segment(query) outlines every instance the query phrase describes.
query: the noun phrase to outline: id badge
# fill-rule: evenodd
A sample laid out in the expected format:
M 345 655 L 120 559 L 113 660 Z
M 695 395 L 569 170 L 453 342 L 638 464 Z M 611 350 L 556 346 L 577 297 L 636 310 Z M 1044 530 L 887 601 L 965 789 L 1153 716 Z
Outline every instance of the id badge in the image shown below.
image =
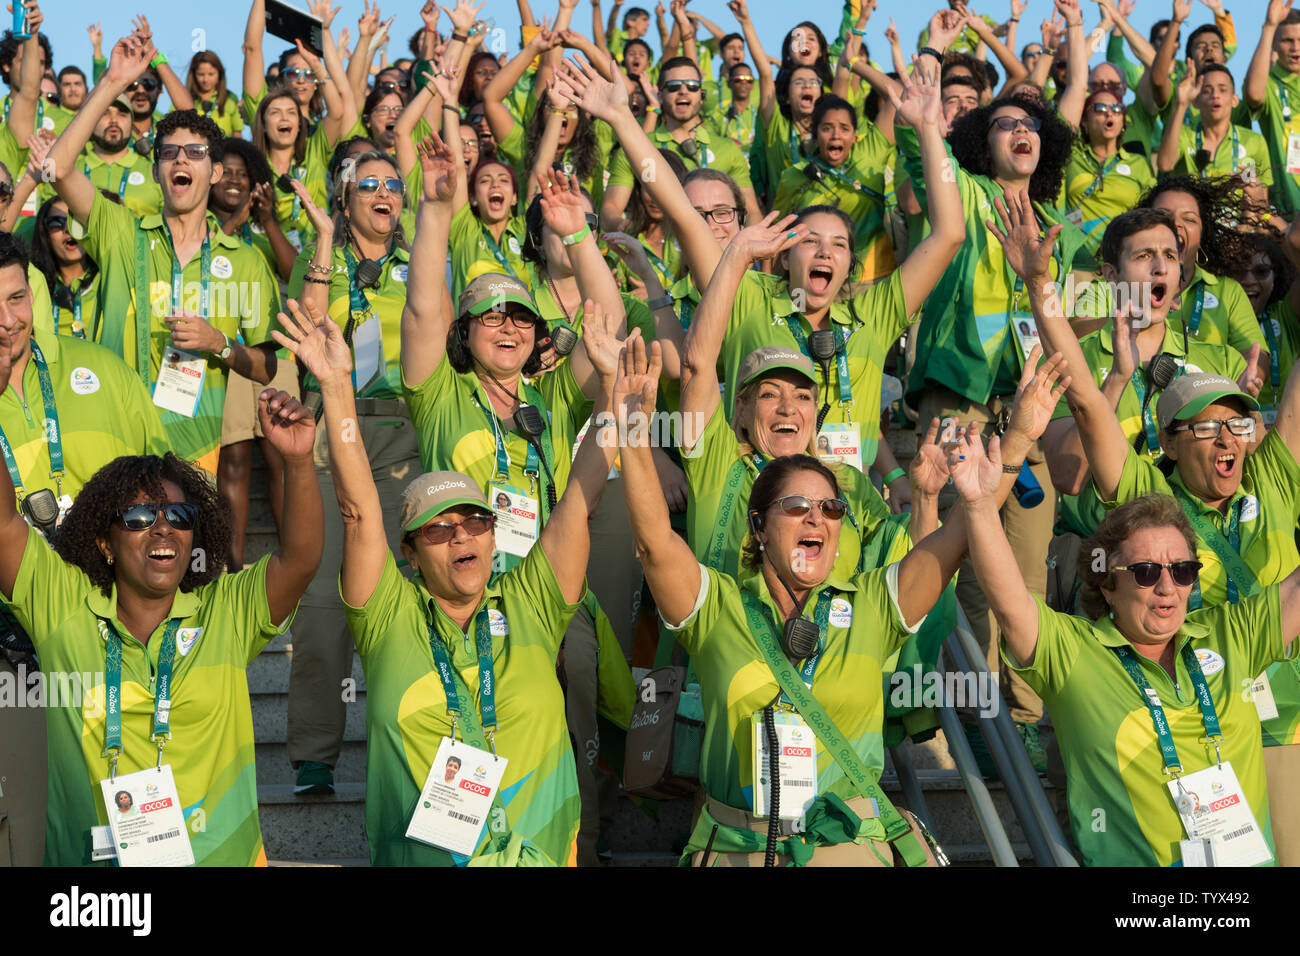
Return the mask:
M 92 849 L 91 860 L 95 862 L 116 858 L 116 851 L 111 826 L 106 825 L 91 827 Z
M 1300 175 L 1300 133 L 1293 132 L 1288 135 L 1287 143 L 1286 164 L 1286 173 L 1293 175 Z
M 1082 228 L 1083 220 L 1082 210 L 1074 209 L 1067 211 L 1066 216 L 1067 221 L 1078 228 Z
M 1213 864 L 1217 866 L 1251 866 L 1270 862 L 1273 858 L 1229 761 L 1224 761 L 1221 766 L 1214 765 L 1167 783 L 1190 840 L 1211 840 Z
M 817 796 L 816 739 L 811 729 L 798 713 L 779 711 L 774 714 L 775 727 L 780 753 L 778 767 L 780 774 L 779 816 L 783 820 L 800 820 Z M 757 711 L 752 718 L 754 733 L 754 816 L 767 817 L 770 811 L 768 780 L 770 771 L 763 711 Z
M 495 530 L 497 550 L 520 557 L 525 557 L 538 539 L 540 522 L 539 500 L 528 496 L 524 490 L 504 484 L 490 483 L 488 491 L 496 518 Z
M 1023 358 L 1027 360 L 1034 347 L 1041 344 L 1035 320 L 1031 314 L 1013 314 L 1011 319 L 1016 336 L 1021 348 Z
M 195 862 L 170 765 L 166 763 L 159 768 L 151 768 L 100 781 L 100 785 L 119 866 L 126 867 L 160 867 L 189 866 Z
M 286 238 L 295 249 L 301 253 L 302 247 L 300 231 L 297 229 L 289 229 L 286 234 Z
M 353 378 L 354 390 L 360 395 L 385 371 L 385 364 L 380 322 L 374 314 L 369 314 L 363 319 L 359 319 L 353 334 L 354 366 Z
M 1254 681 L 1251 688 L 1251 695 L 1260 721 L 1267 721 L 1279 717 L 1279 712 L 1266 673 L 1261 673 Z
M 207 362 L 203 357 L 169 346 L 164 353 L 163 360 L 153 394 L 153 402 L 158 407 L 189 418 L 195 417 L 205 379 Z
M 406 831 L 407 837 L 462 856 L 471 856 L 477 847 L 508 761 L 487 751 L 443 737 Z
M 1274 426 L 1277 418 L 1277 408 L 1276 404 L 1266 404 L 1261 406 L 1261 416 L 1264 425 L 1270 428 Z
M 826 463 L 842 462 L 862 471 L 862 460 L 859 423 L 854 422 L 835 424 L 825 424 L 818 435 L 817 446 L 819 458 Z

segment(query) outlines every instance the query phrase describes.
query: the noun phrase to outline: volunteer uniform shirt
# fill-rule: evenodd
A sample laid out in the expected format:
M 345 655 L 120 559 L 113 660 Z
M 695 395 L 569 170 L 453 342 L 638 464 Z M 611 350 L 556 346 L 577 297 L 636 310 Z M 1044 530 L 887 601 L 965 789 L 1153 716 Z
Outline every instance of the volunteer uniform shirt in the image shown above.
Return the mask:
M 755 139 L 758 123 L 758 106 L 756 98 L 751 96 L 751 103 L 743 109 L 733 108 L 729 87 L 723 87 L 727 101 L 725 105 L 710 108 L 706 107 L 706 122 L 712 132 L 733 142 L 746 156 Z
M 1200 501 L 1187 490 L 1177 469 L 1168 479 L 1150 462 L 1131 454 L 1126 461 L 1115 501 L 1103 503 L 1107 511 L 1150 491 L 1175 496 L 1179 501 L 1193 501 L 1198 512 L 1227 538 L 1231 519 L 1235 515 L 1240 536 L 1240 556 L 1262 586 L 1280 582 L 1300 564 L 1295 535 L 1300 513 L 1300 468 L 1292 452 L 1275 431 L 1270 431 L 1244 462 L 1242 482 L 1223 514 Z M 1279 715 L 1263 722 L 1264 746 L 1300 743 L 1300 685 L 1296 664 L 1276 663 L 1269 666 L 1266 675 Z M 1208 607 L 1228 603 L 1226 568 L 1213 549 L 1198 533 L 1197 559 L 1204 564 L 1199 574 L 1202 605 Z
M 838 364 L 834 357 L 830 363 L 830 382 L 822 382 L 821 370 L 817 370 L 820 403 L 829 397 L 832 404 L 825 421 L 830 424 L 855 422 L 859 425 L 861 454 L 864 471 L 875 459 L 879 427 L 883 365 L 888 350 L 910 325 L 900 275 L 898 270 L 848 301 L 836 301 L 830 306 L 827 327 L 835 330 L 839 342 L 848 333 L 846 348 L 853 404 L 846 404 L 841 398 Z M 766 345 L 779 345 L 798 351 L 799 346 L 787 323 L 786 316 L 799 323 L 806 338 L 813 330 L 792 302 L 787 281 L 770 287 L 747 272 L 737 291 L 720 356 L 728 385 L 725 403 L 729 418 L 735 415 L 734 383 L 738 383 L 740 365 L 753 350 Z
M 161 188 L 154 178 L 151 161 L 129 148 L 113 162 L 107 162 L 88 148 L 81 156 L 78 162 L 82 171 L 97 189 L 104 189 L 119 196 L 126 207 L 139 218 L 159 213 L 164 205 Z M 43 185 L 41 190 L 48 190 L 48 195 L 53 195 L 53 190 Z
M 1187 837 L 1169 790 L 1153 722 L 1144 697 L 1113 649 L 1132 646 L 1107 617 L 1093 621 L 1052 611 L 1035 596 L 1039 608 L 1038 641 L 1032 666 L 1020 667 L 1003 644 L 1002 656 L 1044 700 L 1052 715 L 1065 765 L 1072 834 L 1086 866 L 1167 866 L 1181 863 L 1179 841 Z M 1174 639 L 1177 684 L 1160 665 L 1134 653 L 1142 672 L 1162 703 L 1181 764 L 1188 775 L 1215 763 L 1215 749 L 1197 741 L 1205 736 L 1203 720 L 1180 649 L 1190 642 L 1200 661 L 1224 737 L 1220 756 L 1231 764 L 1271 852 L 1273 845 L 1262 750 L 1258 744 L 1259 722 L 1254 705 L 1242 692 L 1270 662 L 1285 658 L 1277 584 L 1242 603 L 1192 611 Z
M 243 571 L 225 575 L 188 593 L 176 592 L 168 618 L 180 618 L 172 682 L 171 735 L 162 756 L 172 769 L 197 865 L 223 866 L 266 865 L 258 818 L 253 730 L 246 671 L 248 664 L 294 617 L 277 624 L 270 620 L 266 592 L 267 556 Z M 50 866 L 89 865 L 90 827 L 109 823 L 98 783 L 109 775 L 109 760 L 101 755 L 105 744 L 106 646 L 97 629 L 100 617 L 114 625 L 122 641 L 121 709 L 123 750 L 117 768 L 119 775 L 155 767 L 158 747 L 150 740 L 155 699 L 152 689 L 167 620 L 142 645 L 116 617 L 116 585 L 107 597 L 77 568 L 61 560 L 32 529 L 14 587 L 11 611 L 32 638 L 46 673 L 82 674 L 82 706 L 47 707 L 49 778 L 44 864 Z
M 200 312 L 203 281 L 201 252 L 182 267 L 184 302 L 172 303 L 172 265 L 174 258 L 170 234 L 160 214 L 139 219 L 128 209 L 97 195 L 91 208 L 86 236 L 81 243 L 85 252 L 99 264 L 102 316 L 97 341 L 123 358 L 152 389 L 171 341 L 170 331 L 162 320 L 174 311 Z M 211 259 L 209 324 L 233 340 L 239 335 L 249 348 L 269 340 L 270 325 L 279 308 L 278 286 L 261 255 L 237 237 L 225 235 L 213 213 L 207 213 Z M 228 370 L 215 354 L 209 354 L 197 411 L 193 419 L 163 409 L 159 412 L 175 453 L 215 475 Z M 138 301 L 137 250 L 144 249 L 143 274 L 149 302 Z M 148 355 L 138 354 L 137 335 L 148 338 Z
M 368 681 L 366 826 L 373 865 L 453 866 L 450 853 L 404 837 L 441 740 L 452 733 L 452 722 L 429 642 L 431 623 L 471 696 L 461 704 L 482 716 L 474 618 L 466 635 L 440 608 L 420 581 L 403 579 L 390 552 L 376 588 L 364 607 L 347 607 L 347 617 Z M 536 546 L 517 568 L 488 585 L 483 602 L 489 610 L 498 725 L 494 740 L 497 753 L 509 760 L 500 788 L 500 799 L 513 833 L 535 844 L 557 865 L 574 865 L 580 809 L 575 764 L 566 721 L 564 698 L 556 676 L 556 657 L 568 623 L 579 605 L 566 603 L 543 550 Z
M 1192 283 L 1182 292 L 1179 309 L 1170 311 L 1168 321 L 1172 327 L 1180 329 L 1185 324 L 1190 338 L 1196 341 L 1214 344 L 1225 344 L 1244 353 L 1254 344 L 1259 344 L 1264 351 L 1268 348 L 1248 297 L 1238 282 L 1230 277 L 1213 275 L 1197 266 Z M 1196 318 L 1198 300 L 1201 304 L 1199 322 Z
M 1144 156 L 1119 148 L 1115 154 L 1104 161 L 1100 160 L 1082 137 L 1075 142 L 1070 160 L 1066 167 L 1059 206 L 1072 218 L 1087 237 L 1087 248 L 1093 255 L 1097 254 L 1104 231 L 1111 219 L 1123 212 L 1136 207 L 1142 195 L 1155 184 L 1155 177 L 1148 161 Z
M 758 127 L 750 151 L 750 163 L 755 183 L 761 183 L 769 195 L 774 196 L 785 170 L 806 158 L 802 134 L 779 108 L 774 110 L 770 121 L 765 123 L 760 113 L 758 117 Z
M 362 397 L 389 399 L 401 397 L 400 351 L 401 347 L 401 315 L 406 301 L 409 252 L 394 243 L 391 253 L 382 261 L 378 286 L 362 290 L 370 311 L 379 320 L 385 370 L 369 387 L 357 393 Z M 352 306 L 352 275 L 349 271 L 345 246 L 334 245 L 332 255 L 328 313 L 341 329 L 346 329 L 350 320 L 355 320 L 354 333 L 366 319 L 367 311 Z M 314 260 L 316 249 L 312 246 L 303 250 L 295 262 L 288 285 L 289 295 L 295 298 L 301 295 L 307 268 Z M 306 390 L 318 390 L 313 376 L 308 375 L 304 383 Z M 354 348 L 354 368 L 357 359 Z M 358 382 L 359 388 L 367 384 Z
M 164 455 L 171 447 L 156 408 L 140 380 L 115 354 L 91 342 L 38 330 L 32 334 L 47 363 L 58 418 L 65 472 L 62 479 L 62 492 L 75 498 L 87 481 L 105 465 L 119 457 L 130 455 Z M 0 425 L 10 445 L 27 494 L 44 487 L 59 494 L 59 485 L 50 475 L 49 446 L 46 439 L 45 410 L 35 359 L 29 359 L 22 381 L 22 399 L 10 383 L 0 397 Z
M 705 725 L 699 776 L 707 794 L 729 806 L 753 812 L 754 716 L 775 699 L 781 689 L 752 633 L 740 595 L 741 587 L 758 596 L 772 620 L 781 620 L 761 574 L 748 573 L 739 584 L 730 576 L 700 566 L 700 590 L 694 611 L 676 627 L 667 627 L 690 656 L 701 686 Z M 823 599 L 823 587 L 814 588 L 804 615 L 814 620 L 819 601 L 832 600 L 823 650 L 810 689 L 865 765 L 877 778 L 883 767 L 884 663 L 916 629 L 904 626 L 897 604 L 897 564 L 847 579 L 830 578 L 826 583 L 835 590 Z M 857 791 L 832 757 L 817 740 L 818 791 L 851 799 Z
M 71 337 L 95 339 L 100 318 L 99 301 L 99 286 L 100 272 L 96 268 L 89 278 L 84 274 L 67 287 L 73 303 L 70 308 L 62 307 L 50 297 L 50 323 L 41 323 L 42 330 L 52 331 L 56 334 Z M 62 280 L 56 278 L 56 289 L 63 286 Z M 48 287 L 42 276 L 42 283 L 48 295 Z
M 1300 74 L 1289 73 L 1279 64 L 1274 64 L 1270 70 L 1264 103 L 1260 109 L 1252 114 L 1252 118 L 1257 122 L 1266 142 L 1270 163 L 1274 171 L 1274 181 L 1270 196 L 1284 218 L 1291 219 L 1300 209 L 1300 138 L 1295 143 L 1296 150 L 1292 152 L 1292 137 L 1300 135 Z
M 1259 321 L 1270 357 L 1270 373 L 1265 379 L 1258 398 L 1264 414 L 1266 424 L 1271 426 L 1280 402 L 1284 386 L 1300 352 L 1300 321 L 1291 309 L 1288 299 L 1284 298 L 1269 307 Z
M 691 451 L 682 450 L 682 464 L 688 484 L 687 540 L 700 563 L 734 577 L 739 573 L 741 548 L 748 535 L 747 510 L 753 483 L 767 459 L 757 452 L 746 454 L 718 405 Z M 890 513 L 888 507 L 862 472 L 843 464 L 833 467 L 841 493 L 850 504 L 850 513 L 841 522 L 833 577 L 850 579 L 857 571 L 864 540 L 870 540 Z
M 452 281 L 452 302 L 456 303 L 468 283 L 481 274 L 503 272 L 527 283 L 528 265 L 522 257 L 522 247 L 526 237 L 526 231 L 523 216 L 511 216 L 499 243 L 494 239 L 490 230 L 474 213 L 472 206 L 467 202 L 452 215 L 448 242 L 450 253 Z
M 1203 173 L 1198 170 L 1195 157 L 1202 141 L 1200 124 L 1184 125 L 1180 131 L 1178 160 L 1169 176 L 1185 175 L 1194 177 L 1240 175 L 1246 183 L 1258 183 L 1272 188 L 1274 180 L 1267 144 L 1263 136 L 1244 126 L 1232 125 L 1229 131 L 1218 144 L 1210 161 Z
M 219 108 L 216 95 L 210 100 L 205 100 L 196 96 L 194 100 L 194 109 L 214 122 L 227 137 L 236 137 L 240 136 L 245 124 L 238 107 L 238 97 L 228 92 L 224 106 Z
M 730 176 L 742 190 L 751 187 L 750 170 L 740 149 L 728 139 L 710 130 L 706 123 L 702 122 L 693 130 L 693 137 L 697 145 L 695 158 L 687 156 L 669 131 L 661 126 L 649 135 L 654 147 L 675 152 L 683 162 L 688 171 L 697 168 L 711 168 L 720 170 Z M 612 158 L 608 186 L 635 186 L 637 171 L 633 170 L 625 152 L 618 150 Z
M 313 202 L 322 209 L 329 209 L 325 183 L 330 158 L 335 144 L 328 140 L 323 125 L 317 124 L 307 137 L 304 155 L 301 161 L 296 157 L 284 173 L 306 185 Z M 284 191 L 279 188 L 277 181 L 281 171 L 272 167 L 272 185 L 277 219 L 290 242 L 300 250 L 315 242 L 315 230 L 292 190 Z M 268 92 L 265 87 L 259 94 L 253 95 L 245 93 L 241 102 L 244 122 L 251 130 L 255 124 L 257 110 Z M 300 122 L 307 123 L 309 118 L 300 111 Z

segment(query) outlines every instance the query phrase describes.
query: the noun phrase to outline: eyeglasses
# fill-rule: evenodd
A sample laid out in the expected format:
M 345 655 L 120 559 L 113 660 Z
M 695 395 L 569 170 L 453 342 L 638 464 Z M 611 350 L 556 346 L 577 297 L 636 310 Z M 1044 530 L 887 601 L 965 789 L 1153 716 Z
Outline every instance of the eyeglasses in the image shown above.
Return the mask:
M 473 126 L 483 122 L 485 118 L 485 114 L 481 113 L 472 113 L 466 117 L 466 122 Z
M 1187 560 L 1164 564 L 1148 561 L 1138 562 L 1128 566 L 1113 566 L 1110 571 L 1127 571 L 1133 574 L 1135 584 L 1141 588 L 1150 588 L 1155 586 L 1160 579 L 1162 570 L 1168 568 L 1174 585 L 1181 587 L 1187 587 L 1195 583 L 1203 563 L 1193 560 Z
M 7 182 L 0 182 L 0 202 L 8 202 L 12 200 L 14 192 L 12 184 Z
M 993 119 L 989 126 L 990 132 L 995 126 L 1004 131 L 1013 131 L 1022 126 L 1026 131 L 1036 132 L 1041 129 L 1042 122 L 1039 118 L 1031 116 L 1014 117 L 1010 116 L 1000 116 Z
M 129 84 L 126 88 L 125 93 L 133 93 L 137 88 L 141 89 L 147 93 L 151 93 L 159 89 L 160 82 L 150 77 L 143 77 Z
M 405 91 L 408 87 L 408 83 L 404 82 L 399 83 L 392 81 L 385 81 L 377 84 L 375 88 L 391 92 L 400 90 Z
M 714 209 L 708 210 L 696 210 L 706 222 L 710 220 L 719 224 L 726 224 L 732 222 L 736 217 L 737 211 L 736 207 L 720 206 Z
M 831 520 L 839 520 L 843 518 L 848 508 L 848 504 L 844 499 L 832 498 L 812 499 L 803 495 L 789 495 L 777 499 L 772 503 L 781 509 L 784 514 L 793 517 L 803 517 L 809 514 L 814 504 L 818 505 L 823 516 Z
M 1045 51 L 1041 48 L 1039 49 L 1027 50 L 1023 53 L 1026 58 L 1042 56 Z
M 170 502 L 165 504 L 145 503 L 134 504 L 118 512 L 117 518 L 128 531 L 137 532 L 149 530 L 154 526 L 160 516 L 164 517 L 170 526 L 177 531 L 191 531 L 195 526 L 199 508 L 195 504 L 187 502 Z
M 493 527 L 496 516 L 492 514 L 476 513 L 459 522 L 440 522 L 430 523 L 422 527 L 419 532 L 429 544 L 434 545 L 444 544 L 454 538 L 457 528 L 463 528 L 469 536 L 474 537 L 482 535 Z
M 1088 87 L 1089 93 L 1106 92 L 1110 92 L 1118 94 L 1122 94 L 1125 88 L 1123 83 L 1115 81 L 1097 81 L 1089 83 Z
M 377 192 L 381 184 L 381 179 L 374 177 L 368 177 L 358 181 L 356 185 L 358 193 L 368 194 Z M 388 192 L 398 195 L 404 194 L 404 182 L 400 179 L 393 177 L 389 177 L 382 180 L 382 184 Z
M 49 232 L 59 232 L 66 231 L 68 221 L 66 216 L 50 216 L 45 220 L 45 224 Z
M 377 106 L 371 111 L 371 115 L 384 114 L 390 114 L 397 115 L 401 113 L 404 108 L 402 105 L 392 105 L 388 106 Z
M 671 80 L 662 83 L 661 88 L 664 92 L 670 93 L 674 93 L 684 88 L 689 92 L 698 92 L 702 86 L 701 80 Z
M 291 81 L 302 79 L 315 80 L 315 74 L 313 70 L 303 68 L 291 67 L 283 69 L 280 75 L 282 80 Z
M 201 161 L 209 155 L 210 148 L 208 144 L 187 144 L 183 146 L 176 144 L 165 144 L 158 147 L 157 153 L 159 161 L 168 162 L 177 159 L 182 149 L 189 160 L 196 161 Z
M 503 327 L 508 317 L 516 329 L 530 329 L 535 327 L 536 318 L 532 314 L 520 312 L 507 313 L 499 312 L 485 312 L 477 317 L 483 326 L 489 328 Z
M 1227 420 L 1204 420 L 1167 428 L 1168 432 L 1172 433 L 1190 430 L 1194 437 L 1198 439 L 1208 440 L 1218 438 L 1224 426 L 1227 426 L 1230 433 L 1237 436 L 1248 437 L 1254 435 L 1255 425 L 1255 419 L 1248 417 L 1240 417 Z
M 803 78 L 805 79 L 791 80 L 790 85 L 790 89 L 813 88 L 819 88 L 823 85 L 819 79 Z
M 1116 103 L 1112 104 L 1104 103 L 1092 103 L 1091 108 L 1092 112 L 1103 115 L 1108 114 L 1112 114 L 1119 115 L 1124 113 L 1125 108 L 1122 104 Z

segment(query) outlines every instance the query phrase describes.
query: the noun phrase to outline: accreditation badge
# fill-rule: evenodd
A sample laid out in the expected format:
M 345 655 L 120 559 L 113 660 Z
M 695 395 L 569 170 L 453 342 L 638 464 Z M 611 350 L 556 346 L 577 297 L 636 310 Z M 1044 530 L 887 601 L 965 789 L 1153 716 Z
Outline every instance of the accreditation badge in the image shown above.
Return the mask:
M 373 313 L 368 312 L 362 315 L 353 314 L 356 321 L 352 342 L 354 354 L 354 365 L 353 378 L 354 390 L 359 394 L 364 393 L 378 377 L 386 371 L 380 320 Z
M 158 407 L 189 418 L 195 417 L 204 384 L 207 363 L 204 357 L 169 346 L 163 353 L 163 359 L 153 393 L 153 402 Z
M 1251 696 L 1261 722 L 1277 718 L 1279 713 L 1269 680 L 1266 673 L 1261 673 L 1255 680 L 1251 687 Z
M 1286 165 L 1286 172 L 1291 175 L 1300 175 L 1300 133 L 1291 132 L 1288 136 L 1287 142 Z
M 1011 319 L 1015 333 L 1021 349 L 1024 360 L 1028 360 L 1030 354 L 1034 348 L 1041 345 L 1039 334 L 1035 320 L 1031 314 L 1013 314 Z
M 496 516 L 495 538 L 496 550 L 524 558 L 538 539 L 540 524 L 540 508 L 538 499 L 529 496 L 524 490 L 500 483 L 491 483 L 488 490 L 491 503 Z
M 1167 783 L 1189 838 L 1184 844 L 1208 840 L 1210 845 L 1210 860 L 1214 866 L 1251 866 L 1270 862 L 1273 858 L 1229 761 L 1225 761 Z
M 170 764 L 99 781 L 119 867 L 169 867 L 193 865 L 195 861 Z
M 1277 403 L 1266 403 L 1261 405 L 1261 414 L 1264 426 L 1271 428 L 1275 425 L 1278 412 Z
M 509 760 L 445 736 L 441 742 L 406 831 L 406 837 L 466 857 L 474 854 Z
M 859 424 L 855 422 L 836 424 L 825 424 L 819 433 L 817 442 L 818 456 L 824 463 L 831 464 L 842 462 L 862 471 L 862 462 L 861 433 Z
M 1081 209 L 1073 209 L 1066 212 L 1066 220 L 1077 228 L 1082 228 L 1083 222 L 1083 215 Z
M 779 772 L 779 817 L 783 820 L 800 820 L 817 796 L 816 738 L 811 729 L 797 712 L 778 711 L 774 714 L 775 726 L 780 755 L 777 765 Z M 757 711 L 752 718 L 754 733 L 754 771 L 753 804 L 755 817 L 767 817 L 770 813 L 770 790 L 768 782 L 771 772 L 763 711 Z

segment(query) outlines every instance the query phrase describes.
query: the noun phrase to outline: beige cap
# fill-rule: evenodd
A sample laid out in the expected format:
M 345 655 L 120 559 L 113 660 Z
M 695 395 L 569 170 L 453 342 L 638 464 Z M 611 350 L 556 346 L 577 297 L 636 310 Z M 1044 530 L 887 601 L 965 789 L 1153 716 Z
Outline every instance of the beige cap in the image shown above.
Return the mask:
M 417 530 L 434 517 L 451 508 L 460 505 L 477 506 L 487 513 L 492 513 L 480 486 L 464 474 L 452 471 L 439 471 L 424 474 L 411 482 L 403 491 L 399 523 L 404 533 Z
M 754 350 L 744 359 L 738 371 L 737 391 L 764 373 L 777 369 L 789 369 L 804 375 L 816 387 L 816 380 L 812 360 L 800 352 L 781 345 L 766 345 Z
M 469 283 L 460 297 L 457 312 L 458 316 L 470 315 L 477 316 L 493 308 L 500 310 L 506 303 L 512 303 L 525 307 L 535 315 L 540 314 L 527 286 L 517 278 L 501 273 L 488 273 L 479 276 Z
M 1241 389 L 1235 381 L 1222 375 L 1198 372 L 1177 376 L 1163 392 L 1157 403 L 1157 418 L 1160 429 L 1166 430 L 1177 420 L 1190 419 L 1221 398 L 1230 397 L 1243 401 L 1250 410 L 1259 411 L 1259 404 L 1255 399 Z

